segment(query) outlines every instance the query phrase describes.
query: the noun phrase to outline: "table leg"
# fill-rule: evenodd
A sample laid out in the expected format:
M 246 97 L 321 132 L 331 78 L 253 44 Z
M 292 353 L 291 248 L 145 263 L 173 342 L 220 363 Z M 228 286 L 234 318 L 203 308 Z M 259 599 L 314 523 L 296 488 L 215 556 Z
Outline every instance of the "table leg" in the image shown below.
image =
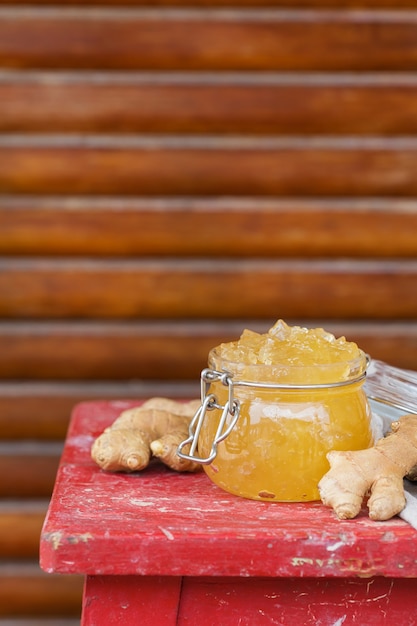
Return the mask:
M 144 626 L 176 626 L 177 618 L 181 589 L 181 577 L 153 576 L 149 577 L 137 576 L 87 576 L 84 589 L 81 626 L 131 626 L 137 624 Z

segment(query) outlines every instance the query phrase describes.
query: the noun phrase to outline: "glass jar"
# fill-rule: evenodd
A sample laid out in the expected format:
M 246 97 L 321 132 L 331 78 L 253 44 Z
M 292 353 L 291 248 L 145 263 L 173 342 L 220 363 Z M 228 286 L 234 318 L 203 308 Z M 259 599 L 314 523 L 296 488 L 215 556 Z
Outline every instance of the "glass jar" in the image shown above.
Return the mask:
M 179 448 L 179 455 L 201 461 L 208 477 L 218 486 L 230 493 L 250 499 L 273 501 L 310 501 L 319 499 L 318 483 L 330 467 L 325 455 L 331 450 L 354 450 L 370 447 L 373 443 L 370 408 L 363 387 L 368 360 L 364 353 L 357 359 L 345 362 L 343 369 L 339 364 L 300 367 L 282 366 L 277 384 L 277 366 L 241 364 L 225 361 L 214 348 L 209 355 L 209 368 L 202 371 L 202 404 L 191 425 L 190 436 Z M 321 383 L 287 382 L 317 380 L 317 366 L 320 370 L 319 377 Z M 191 445 L 189 453 L 185 455 L 184 448 Z M 339 379 L 341 368 L 344 372 L 343 379 Z

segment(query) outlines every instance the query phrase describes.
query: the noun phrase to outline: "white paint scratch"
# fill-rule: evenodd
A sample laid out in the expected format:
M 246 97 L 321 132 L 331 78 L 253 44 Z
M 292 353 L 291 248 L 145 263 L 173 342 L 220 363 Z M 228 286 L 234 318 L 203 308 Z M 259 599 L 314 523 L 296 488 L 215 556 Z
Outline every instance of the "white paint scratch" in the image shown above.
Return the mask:
M 341 547 L 342 547 L 346 544 L 345 543 L 344 541 L 340 541 L 330 545 L 328 545 L 326 549 L 331 552 L 335 551 Z
M 168 530 L 160 526 L 159 527 L 159 528 L 163 534 L 167 537 L 168 540 L 174 540 L 174 535 Z

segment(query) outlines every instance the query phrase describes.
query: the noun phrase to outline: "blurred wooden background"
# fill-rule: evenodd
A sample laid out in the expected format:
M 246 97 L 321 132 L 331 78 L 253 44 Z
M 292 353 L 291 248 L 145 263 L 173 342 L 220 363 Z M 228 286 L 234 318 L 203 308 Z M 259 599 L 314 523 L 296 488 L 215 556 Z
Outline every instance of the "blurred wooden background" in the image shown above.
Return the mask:
M 211 346 L 237 337 L 244 327 L 265 331 L 279 316 L 290 322 L 323 327 L 356 341 L 373 356 L 404 368 L 417 368 L 417 0 L 301 0 L 292 2 L 243 0 L 73 1 L 56 4 L 0 1 L 0 473 L 0 625 L 78 624 L 82 579 L 43 575 L 37 565 L 39 536 L 71 410 L 79 400 L 102 398 L 141 398 L 157 394 L 179 397 L 199 394 L 198 378 Z

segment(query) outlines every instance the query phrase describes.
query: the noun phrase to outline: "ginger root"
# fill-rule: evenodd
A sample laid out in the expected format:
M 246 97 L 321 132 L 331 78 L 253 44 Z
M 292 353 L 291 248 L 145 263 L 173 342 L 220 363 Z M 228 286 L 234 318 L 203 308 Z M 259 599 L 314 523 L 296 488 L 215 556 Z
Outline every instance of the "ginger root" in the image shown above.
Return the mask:
M 359 513 L 365 496 L 370 492 L 370 497 L 368 501 L 369 517 L 374 520 L 387 520 L 401 512 L 406 503 L 404 492 L 403 477 L 415 478 L 417 467 L 417 415 L 404 415 L 391 425 L 391 432 L 377 442 L 372 448 L 356 451 L 331 451 L 327 456 L 331 467 L 318 484 L 321 499 L 324 504 L 333 508 L 339 519 L 352 519 Z
M 178 445 L 188 437 L 188 430 L 190 422 L 200 404 L 199 400 L 192 401 L 185 403 L 163 398 L 151 398 L 140 406 L 123 411 L 113 423 L 93 443 L 91 451 L 92 459 L 103 469 L 109 471 L 121 471 L 130 472 L 142 470 L 149 464 L 152 456 L 158 457 L 162 462 L 172 469 L 179 471 L 196 471 L 201 467 L 199 463 L 182 459 L 176 453 Z

